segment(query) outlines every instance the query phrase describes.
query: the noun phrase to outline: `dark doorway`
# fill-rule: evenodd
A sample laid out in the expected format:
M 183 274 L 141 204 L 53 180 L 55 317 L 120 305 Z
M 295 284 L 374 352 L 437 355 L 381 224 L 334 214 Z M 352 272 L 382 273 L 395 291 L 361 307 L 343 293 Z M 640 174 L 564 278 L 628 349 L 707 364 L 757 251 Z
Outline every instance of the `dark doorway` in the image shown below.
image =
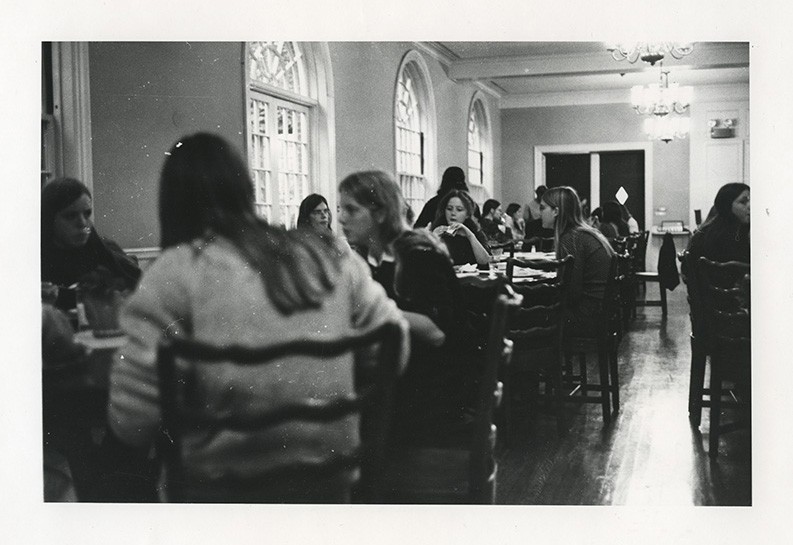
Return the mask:
M 587 202 L 591 202 L 590 190 L 591 184 L 591 167 L 590 154 L 565 154 L 549 153 L 545 155 L 546 165 L 546 187 L 570 186 L 574 188 L 582 200 L 587 198 Z
M 632 150 L 630 151 L 598 152 L 600 156 L 600 203 L 612 200 L 618 200 L 616 195 L 620 188 L 623 187 L 628 196 L 624 204 L 639 224 L 639 228 L 643 230 L 645 225 L 645 181 L 644 177 L 645 167 L 644 150 Z

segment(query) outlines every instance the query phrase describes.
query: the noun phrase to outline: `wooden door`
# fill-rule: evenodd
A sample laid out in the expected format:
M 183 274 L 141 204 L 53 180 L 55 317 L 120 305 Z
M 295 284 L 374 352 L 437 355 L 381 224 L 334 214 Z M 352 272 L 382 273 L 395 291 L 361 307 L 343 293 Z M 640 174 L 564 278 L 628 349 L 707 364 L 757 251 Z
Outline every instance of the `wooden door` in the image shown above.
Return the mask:
M 547 153 L 545 157 L 546 165 L 546 184 L 547 188 L 562 186 L 569 186 L 574 188 L 578 193 L 580 199 L 586 199 L 591 202 L 590 194 L 591 182 L 591 162 L 589 153 L 579 154 Z
M 617 192 L 623 187 L 627 195 L 627 199 L 624 203 L 639 225 L 640 229 L 645 229 L 645 162 L 644 150 L 629 150 L 627 151 L 606 151 L 598 152 L 600 156 L 600 203 L 612 200 L 617 200 Z

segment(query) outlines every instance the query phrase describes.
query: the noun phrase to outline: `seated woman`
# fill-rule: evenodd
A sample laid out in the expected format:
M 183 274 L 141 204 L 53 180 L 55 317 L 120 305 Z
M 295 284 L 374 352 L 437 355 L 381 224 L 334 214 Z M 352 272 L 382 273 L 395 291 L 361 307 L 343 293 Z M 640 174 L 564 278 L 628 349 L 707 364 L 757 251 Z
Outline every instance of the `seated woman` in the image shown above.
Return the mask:
M 487 199 L 484 204 L 482 210 L 481 228 L 487 240 L 490 245 L 498 245 L 503 244 L 512 240 L 512 231 L 503 223 L 503 213 L 500 202 L 494 199 Z
M 367 248 L 367 256 L 375 278 L 389 291 L 409 322 L 412 335 L 411 354 L 407 370 L 398 385 L 394 436 L 399 443 L 442 434 L 445 425 L 459 419 L 463 413 L 464 398 L 472 368 L 465 365 L 469 335 L 465 333 L 465 314 L 461 306 L 460 288 L 447 249 L 434 234 L 424 229 L 409 230 L 403 218 L 404 202 L 398 185 L 388 173 L 376 171 L 352 173 L 340 183 L 340 223 L 351 244 Z
M 65 288 L 72 286 L 88 274 L 103 268 L 103 272 L 116 279 L 122 289 L 134 290 L 141 273 L 136 263 L 121 250 L 114 242 L 100 238 L 91 221 L 92 211 L 91 194 L 87 187 L 77 180 L 69 178 L 59 178 L 48 183 L 42 188 L 41 203 L 41 280 Z M 55 306 L 65 310 L 75 307 L 75 299 L 73 290 L 60 289 Z
M 505 224 L 512 234 L 513 239 L 516 241 L 522 240 L 525 236 L 525 223 L 522 216 L 521 205 L 517 203 L 510 203 L 507 207 L 505 216 L 504 217 Z
M 472 218 L 475 205 L 468 192 L 453 190 L 446 194 L 440 201 L 435 219 L 432 224 L 432 230 L 435 235 L 439 236 L 449 250 L 454 265 L 469 264 L 487 265 L 490 260 L 490 255 L 487 249 L 487 240 L 481 229 Z
M 718 262 L 736 261 L 751 264 L 750 245 L 750 186 L 740 183 L 728 183 L 721 187 L 717 193 L 713 206 L 705 222 L 694 232 L 689 243 L 687 260 L 683 264 L 683 274 L 688 290 L 693 332 L 695 336 L 700 335 L 705 324 L 701 322 L 702 312 L 702 303 L 699 296 L 697 277 L 697 266 L 699 258 L 704 256 L 710 260 Z
M 568 294 L 568 307 L 566 313 L 566 330 L 585 336 L 590 336 L 595 333 L 612 259 L 615 255 L 610 245 L 600 232 L 587 225 L 583 218 L 579 198 L 574 189 L 566 186 L 550 188 L 543 196 L 540 206 L 540 210 L 543 227 L 554 229 L 555 235 L 556 256 L 561 259 L 569 255 L 574 257 L 573 269 Z
M 618 202 L 614 201 L 606 201 L 602 207 L 602 217 L 598 229 L 607 239 L 613 239 L 626 236 L 630 233 L 628 225 L 622 217 L 622 211 Z
M 216 135 L 200 133 L 181 139 L 168 153 L 160 177 L 160 218 L 163 254 L 146 270 L 138 289 L 124 307 L 120 321 L 130 340 L 116 355 L 111 369 L 108 424 L 120 441 L 145 452 L 158 435 L 160 416 L 156 357 L 157 345 L 165 332 L 217 345 L 261 346 L 317 336 L 332 339 L 392 321 L 407 327 L 398 308 L 371 278 L 364 262 L 332 237 L 322 237 L 308 229 L 285 230 L 271 226 L 255 214 L 253 188 L 247 165 L 226 141 Z M 204 501 L 247 501 L 238 490 L 227 490 L 216 483 L 226 475 L 254 474 L 296 459 L 350 451 L 360 443 L 357 419 L 350 418 L 318 427 L 290 423 L 264 432 L 193 431 L 184 439 L 184 466 L 203 481 L 188 492 Z M 316 362 L 288 360 L 281 364 L 242 370 L 225 366 L 195 373 L 197 402 L 209 411 L 245 414 L 279 406 L 296 398 L 336 396 L 354 391 L 354 357 L 342 354 L 317 367 Z M 342 469 L 334 478 L 297 487 L 285 486 L 266 491 L 267 501 L 288 502 L 310 499 L 334 502 L 347 500 L 353 474 Z
M 307 227 L 315 229 L 318 233 L 326 233 L 331 232 L 332 216 L 328 203 L 324 196 L 315 193 L 307 196 L 300 204 L 298 213 L 297 224 L 297 228 Z
M 395 289 L 396 261 L 393 244 L 398 237 L 409 231 L 405 216 L 406 206 L 399 187 L 390 175 L 381 171 L 364 171 L 350 174 L 339 184 L 340 202 L 339 222 L 347 240 L 368 262 L 373 279 L 383 286 L 390 298 L 397 300 Z M 426 315 L 404 311 L 405 316 L 409 323 L 411 333 L 418 339 L 435 345 L 443 343 L 444 335 Z

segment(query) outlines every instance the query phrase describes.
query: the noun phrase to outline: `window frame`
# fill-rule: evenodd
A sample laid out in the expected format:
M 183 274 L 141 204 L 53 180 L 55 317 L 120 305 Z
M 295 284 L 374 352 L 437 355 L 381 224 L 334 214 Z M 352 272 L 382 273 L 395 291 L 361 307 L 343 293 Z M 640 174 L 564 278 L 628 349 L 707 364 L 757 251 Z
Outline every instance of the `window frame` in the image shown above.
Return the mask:
M 322 106 L 317 99 L 316 65 L 311 45 L 300 42 L 293 42 L 301 53 L 303 65 L 299 71 L 305 79 L 300 86 L 307 94 L 303 95 L 290 90 L 260 81 L 251 79 L 249 49 L 251 42 L 242 42 L 243 69 L 245 95 L 244 99 L 245 137 L 247 160 L 252 179 L 256 185 L 256 175 L 252 161 L 256 154 L 253 146 L 252 121 L 250 116 L 252 100 L 258 100 L 270 104 L 275 113 L 280 106 L 303 112 L 307 115 L 306 131 L 307 141 L 307 189 L 299 193 L 306 193 L 296 203 L 282 199 L 278 176 L 280 172 L 277 154 L 279 147 L 271 144 L 269 150 L 271 170 L 270 182 L 272 202 L 260 202 L 257 198 L 256 203 L 257 211 L 269 209 L 270 214 L 263 217 L 273 224 L 281 224 L 288 228 L 295 227 L 296 218 L 300 200 L 312 192 L 328 191 L 318 180 L 322 170 L 320 166 L 321 156 L 320 126 L 322 115 Z M 278 137 L 277 132 L 270 135 L 271 143 L 276 141 Z M 272 122 L 277 127 L 277 121 L 271 113 Z
M 437 153 L 436 144 L 436 114 L 434 96 L 427 63 L 418 51 L 410 50 L 403 56 L 396 74 L 393 99 L 394 145 L 394 172 L 396 180 L 403 192 L 403 197 L 417 215 L 431 195 L 431 179 L 437 171 L 436 162 Z M 401 126 L 399 108 L 403 76 L 406 72 L 411 78 L 417 113 L 421 147 L 420 172 L 409 172 L 400 170 L 400 154 L 408 151 L 399 147 Z M 421 190 L 422 195 L 418 195 L 417 188 Z
M 494 194 L 493 171 L 493 149 L 491 125 L 486 104 L 478 90 L 472 97 L 468 110 L 466 126 L 466 171 L 469 188 L 476 201 L 482 202 Z M 470 175 L 471 171 L 471 152 L 479 154 L 480 162 L 478 170 L 480 174 L 480 181 L 474 181 Z M 473 120 L 479 141 L 479 150 L 472 150 L 470 143 L 470 127 Z

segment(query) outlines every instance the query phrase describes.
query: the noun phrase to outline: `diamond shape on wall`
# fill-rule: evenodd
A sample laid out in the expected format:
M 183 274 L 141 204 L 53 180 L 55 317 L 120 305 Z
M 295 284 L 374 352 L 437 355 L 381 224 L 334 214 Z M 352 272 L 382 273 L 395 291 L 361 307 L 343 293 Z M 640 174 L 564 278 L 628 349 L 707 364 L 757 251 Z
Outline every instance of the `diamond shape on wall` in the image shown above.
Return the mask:
M 626 190 L 621 186 L 617 192 L 615 196 L 618 202 L 622 205 L 624 205 L 627 200 L 629 195 L 628 194 Z

